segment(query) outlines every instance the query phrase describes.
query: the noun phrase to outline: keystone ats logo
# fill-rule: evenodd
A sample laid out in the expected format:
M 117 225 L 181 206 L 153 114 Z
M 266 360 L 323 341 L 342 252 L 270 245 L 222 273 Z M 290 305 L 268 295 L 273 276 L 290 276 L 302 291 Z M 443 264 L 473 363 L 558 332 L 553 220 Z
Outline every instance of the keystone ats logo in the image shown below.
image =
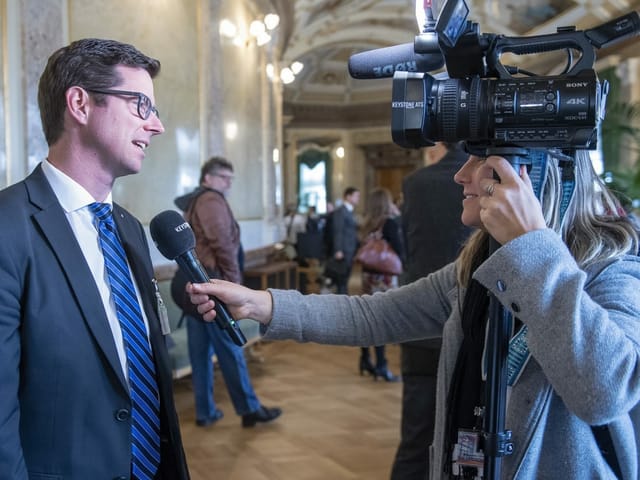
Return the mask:
M 175 231 L 178 232 L 182 232 L 182 231 L 190 229 L 188 222 L 185 222 L 175 227 Z
M 423 101 L 412 102 L 408 101 L 402 101 L 398 102 L 392 102 L 392 108 L 413 109 L 418 108 L 422 109 L 425 105 Z

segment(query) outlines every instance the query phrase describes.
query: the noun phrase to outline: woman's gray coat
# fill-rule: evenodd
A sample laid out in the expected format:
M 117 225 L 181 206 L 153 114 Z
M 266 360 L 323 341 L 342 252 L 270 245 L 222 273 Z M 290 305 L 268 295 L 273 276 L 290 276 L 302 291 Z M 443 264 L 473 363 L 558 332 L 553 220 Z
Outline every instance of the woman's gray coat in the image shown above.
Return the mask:
M 539 230 L 524 235 L 500 247 L 473 275 L 528 327 L 527 341 L 532 356 L 518 381 L 510 390 L 505 427 L 513 432 L 514 453 L 502 460 L 502 478 L 523 480 L 558 479 L 615 479 L 599 449 L 590 426 L 608 424 L 624 479 L 639 479 L 640 422 L 640 259 L 634 256 L 596 263 L 586 271 L 580 270 L 567 248 L 552 230 Z M 461 340 L 460 305 L 464 296 L 456 284 L 454 263 L 405 287 L 372 296 L 312 295 L 304 296 L 295 291 L 271 290 L 274 303 L 273 320 L 264 330 L 266 339 L 292 339 L 327 344 L 361 346 L 386 344 L 443 335 L 443 346 L 439 363 L 435 437 L 431 451 L 432 479 L 443 478 L 445 403 Z

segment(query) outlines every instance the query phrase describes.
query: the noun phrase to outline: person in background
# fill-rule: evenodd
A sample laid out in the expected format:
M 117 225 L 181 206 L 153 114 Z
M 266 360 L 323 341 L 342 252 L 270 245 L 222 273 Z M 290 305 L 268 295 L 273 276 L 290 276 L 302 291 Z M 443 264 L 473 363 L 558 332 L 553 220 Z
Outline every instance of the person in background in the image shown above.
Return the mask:
M 187 322 L 188 345 L 196 410 L 196 425 L 202 427 L 212 425 L 223 417 L 223 412 L 216 407 L 213 395 L 213 370 L 212 357 L 215 353 L 236 413 L 242 417 L 242 427 L 250 427 L 275 420 L 283 413 L 279 407 L 267 408 L 260 403 L 251 383 L 243 349 L 232 341 L 228 334 L 216 325 L 202 321 L 197 312 L 184 310 Z M 243 280 L 239 264 L 240 230 L 226 199 L 234 177 L 232 164 L 224 158 L 213 156 L 201 167 L 200 186 L 190 193 L 175 199 L 176 206 L 184 211 L 185 218 L 192 227 L 196 240 L 196 253 L 203 266 L 212 277 L 239 283 Z M 184 290 L 184 284 L 173 288 Z
M 0 191 L 0 427 L 0 477 L 15 480 L 64 478 L 70 480 L 121 478 L 180 480 L 189 478 L 173 399 L 171 366 L 165 342 L 168 326 L 154 276 L 145 230 L 137 219 L 111 199 L 116 178 L 139 173 L 152 137 L 165 132 L 155 105 L 153 79 L 160 71 L 160 62 L 129 45 L 112 40 L 87 38 L 76 41 L 52 53 L 38 83 L 38 100 L 44 134 L 49 148 L 48 155 L 26 179 Z
M 297 259 L 297 251 L 298 233 L 306 233 L 306 225 L 307 221 L 306 217 L 298 212 L 297 204 L 291 203 L 287 205 L 283 220 L 286 231 L 285 244 L 285 253 L 290 260 Z
M 462 188 L 453 181 L 454 176 L 469 156 L 458 144 L 439 142 L 426 149 L 427 165 L 407 176 L 403 182 L 402 224 L 407 252 L 404 275 L 400 279 L 403 284 L 411 283 L 441 268 L 455 259 L 472 229 L 461 223 L 462 206 L 461 202 Z M 403 380 L 401 437 L 391 472 L 391 480 L 423 480 L 427 478 L 429 469 L 428 449 L 432 442 L 435 421 L 437 364 L 440 352 L 441 338 L 412 341 L 401 344 L 401 370 Z
M 383 239 L 386 240 L 401 260 L 405 259 L 405 251 L 402 230 L 399 222 L 394 214 L 395 208 L 390 191 L 385 188 L 376 188 L 369 194 L 366 217 L 362 229 L 364 242 L 367 236 L 380 232 Z M 371 361 L 369 347 L 362 347 L 359 364 L 359 369 L 361 376 L 365 371 L 372 375 L 375 380 L 379 377 L 388 382 L 399 382 L 399 377 L 395 375 L 389 370 L 384 345 L 377 345 L 374 347 L 376 360 L 375 368 Z M 371 294 L 378 292 L 383 292 L 398 286 L 398 276 L 362 269 L 362 293 Z
M 358 245 L 358 228 L 354 212 L 355 207 L 358 205 L 360 198 L 360 191 L 354 187 L 347 187 L 344 191 L 342 204 L 331 213 L 331 247 L 330 254 L 336 261 L 344 263 L 344 273 L 335 279 L 336 293 L 341 294 L 348 294 L 348 283 L 351 272 L 353 259 Z
M 305 231 L 308 233 L 321 233 L 324 225 L 324 218 L 320 216 L 317 212 L 316 206 L 311 205 L 308 208 L 306 219 Z
M 471 155 L 454 177 L 463 188 L 463 224 L 477 229 L 454 262 L 408 285 L 374 295 L 304 295 L 292 290 L 259 291 L 218 280 L 186 287 L 192 300 L 207 322 L 216 318 L 211 294 L 225 303 L 234 318 L 252 318 L 262 323 L 264 338 L 356 346 L 382 344 L 443 336 L 439 361 L 434 439 L 430 452 L 430 479 L 463 479 L 481 475 L 475 466 L 484 464 L 482 423 L 488 405 L 484 405 L 482 369 L 490 293 L 514 316 L 514 338 L 520 346 L 511 376 L 504 428 L 511 432 L 512 453 L 501 458 L 501 478 L 517 480 L 607 478 L 639 478 L 640 435 L 638 370 L 640 363 L 640 267 L 638 234 L 594 169 L 587 151 L 577 150 L 572 155 L 551 149 L 529 154 L 548 160 L 542 198 L 538 201 L 525 165 L 515 169 L 504 157 Z M 574 175 L 576 188 L 562 188 L 568 175 Z M 498 244 L 496 249 L 489 248 L 491 238 Z
M 395 219 L 396 217 L 398 220 L 402 213 L 402 210 L 404 202 L 404 196 L 403 192 L 400 192 L 396 197 L 393 202 L 392 215 Z

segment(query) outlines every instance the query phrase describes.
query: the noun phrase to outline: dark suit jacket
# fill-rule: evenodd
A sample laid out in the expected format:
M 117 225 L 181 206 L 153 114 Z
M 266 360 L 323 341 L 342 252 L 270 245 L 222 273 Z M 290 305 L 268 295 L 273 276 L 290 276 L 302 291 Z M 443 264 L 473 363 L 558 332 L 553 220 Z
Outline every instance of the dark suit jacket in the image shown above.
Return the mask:
M 460 151 L 449 151 L 438 163 L 421 168 L 404 178 L 403 185 L 402 225 L 406 240 L 407 258 L 405 272 L 402 278 L 402 283 L 410 283 L 435 271 L 454 260 L 472 229 L 463 225 L 461 221 L 463 193 L 462 187 L 453 181 L 454 175 L 467 159 L 467 154 Z M 437 363 L 440 340 L 426 340 L 418 342 L 409 342 L 404 345 L 434 349 L 429 362 L 420 362 L 421 365 L 428 365 L 435 376 L 435 367 Z M 428 355 L 422 351 L 419 355 Z
M 130 417 L 131 401 L 116 350 L 115 344 L 95 282 L 64 213 L 39 165 L 28 178 L 0 192 L 0 366 L 0 477 L 15 480 L 61 479 L 70 480 L 129 478 L 131 459 Z M 114 217 L 142 298 L 149 325 L 161 400 L 161 480 L 188 479 L 188 474 L 173 400 L 170 362 L 158 319 L 152 279 L 153 273 L 146 238 L 141 224 L 125 210 L 114 204 Z
M 357 248 L 358 242 L 357 232 L 358 228 L 356 220 L 352 212 L 343 204 L 332 213 L 333 218 L 332 222 L 333 236 L 333 254 L 338 251 L 343 252 L 346 263 L 351 264 Z

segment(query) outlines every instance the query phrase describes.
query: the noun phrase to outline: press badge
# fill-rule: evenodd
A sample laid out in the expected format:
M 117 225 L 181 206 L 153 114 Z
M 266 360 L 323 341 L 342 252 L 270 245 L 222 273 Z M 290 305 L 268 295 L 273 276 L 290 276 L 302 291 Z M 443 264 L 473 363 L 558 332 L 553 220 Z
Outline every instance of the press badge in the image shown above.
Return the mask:
M 480 432 L 460 429 L 458 432 L 458 442 L 454 447 L 452 458 L 452 472 L 454 476 L 469 479 L 483 479 L 484 455 L 483 451 L 479 449 Z
M 167 335 L 171 333 L 171 330 L 168 315 L 167 309 L 161 296 L 159 291 L 157 279 L 153 278 L 152 281 L 154 285 L 155 293 L 157 304 L 157 309 L 161 327 L 162 334 Z

